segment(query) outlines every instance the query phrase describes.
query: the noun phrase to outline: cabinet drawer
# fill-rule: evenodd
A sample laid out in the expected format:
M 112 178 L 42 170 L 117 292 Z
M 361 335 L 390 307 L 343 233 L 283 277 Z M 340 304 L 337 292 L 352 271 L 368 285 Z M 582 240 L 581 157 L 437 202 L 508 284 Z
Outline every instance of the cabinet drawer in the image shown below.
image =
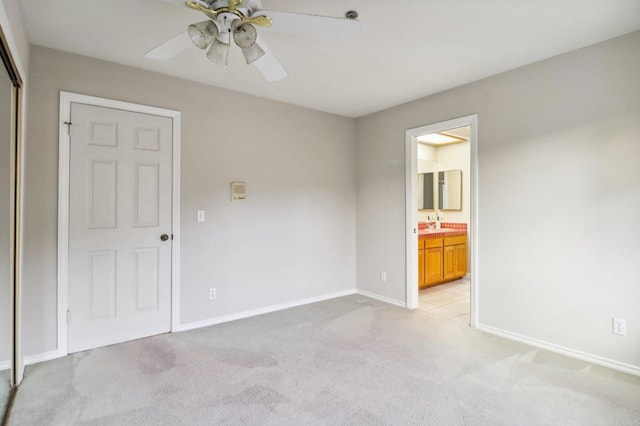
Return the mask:
M 465 235 L 460 236 L 444 237 L 444 245 L 448 246 L 449 245 L 465 244 L 466 242 L 466 235 Z
M 425 248 L 425 244 L 426 238 L 419 238 L 418 241 L 418 250 L 423 249 Z
M 443 238 L 428 238 L 424 240 L 425 243 L 424 248 L 442 247 L 443 243 Z

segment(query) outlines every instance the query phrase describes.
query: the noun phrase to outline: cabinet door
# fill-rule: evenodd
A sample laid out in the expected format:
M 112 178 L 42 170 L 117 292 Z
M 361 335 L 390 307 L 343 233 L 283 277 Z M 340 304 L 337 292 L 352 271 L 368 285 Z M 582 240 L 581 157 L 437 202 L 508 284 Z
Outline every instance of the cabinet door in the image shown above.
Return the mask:
M 418 282 L 419 286 L 423 286 L 426 284 L 425 265 L 425 250 L 423 249 L 419 249 L 418 252 Z
M 462 277 L 462 276 L 466 275 L 467 271 L 467 248 L 466 244 L 455 245 L 455 270 L 456 276 Z
M 456 246 L 445 246 L 443 251 L 444 255 L 444 272 L 443 270 L 444 279 L 451 279 L 456 277 Z
M 437 248 L 433 248 L 425 249 L 425 255 L 426 283 L 427 285 L 435 283 L 442 281 L 443 277 L 443 249 L 439 247 Z

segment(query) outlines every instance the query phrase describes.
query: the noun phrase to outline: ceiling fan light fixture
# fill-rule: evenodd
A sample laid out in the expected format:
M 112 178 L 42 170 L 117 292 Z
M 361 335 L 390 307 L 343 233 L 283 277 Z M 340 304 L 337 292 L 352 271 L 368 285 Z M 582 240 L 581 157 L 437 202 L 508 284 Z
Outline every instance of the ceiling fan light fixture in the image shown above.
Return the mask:
M 217 26 L 211 19 L 206 21 L 200 22 L 195 24 L 189 25 L 188 30 L 188 34 L 194 45 L 201 49 L 205 49 L 215 40 L 218 35 L 219 31 Z
M 233 38 L 235 42 L 239 47 L 243 48 L 250 48 L 255 45 L 257 37 L 257 31 L 253 25 L 249 23 L 244 23 L 240 20 L 236 20 L 233 24 L 232 29 L 233 34 Z
M 255 42 L 251 47 L 245 48 L 241 48 L 242 52 L 247 64 L 249 65 L 253 63 L 265 55 L 265 51 Z
M 208 59 L 215 63 L 219 65 L 227 65 L 228 63 L 229 50 L 230 46 L 228 43 L 222 43 L 219 39 L 215 38 L 212 43 L 206 55 Z

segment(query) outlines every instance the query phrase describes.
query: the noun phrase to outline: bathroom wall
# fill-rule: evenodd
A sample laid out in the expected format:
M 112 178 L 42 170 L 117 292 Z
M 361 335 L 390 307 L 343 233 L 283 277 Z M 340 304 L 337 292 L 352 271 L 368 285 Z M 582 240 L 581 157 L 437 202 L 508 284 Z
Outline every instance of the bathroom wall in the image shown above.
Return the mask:
M 470 224 L 470 191 L 471 185 L 470 176 L 470 143 L 466 142 L 442 146 L 438 147 L 436 151 L 439 170 L 462 170 L 462 209 L 458 211 L 454 210 L 446 210 L 438 212 L 442 221 L 464 223 Z

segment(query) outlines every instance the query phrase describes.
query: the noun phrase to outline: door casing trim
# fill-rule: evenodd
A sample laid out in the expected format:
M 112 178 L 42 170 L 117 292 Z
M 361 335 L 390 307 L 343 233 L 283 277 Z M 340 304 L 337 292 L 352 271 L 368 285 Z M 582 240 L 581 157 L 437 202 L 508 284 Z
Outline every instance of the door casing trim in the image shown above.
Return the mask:
M 75 103 L 147 114 L 171 118 L 173 123 L 172 146 L 172 219 L 171 223 L 173 236 L 171 268 L 171 331 L 179 330 L 180 316 L 180 182 L 181 115 L 179 111 L 120 101 L 68 92 L 60 91 L 59 142 L 58 205 L 57 292 L 57 352 L 59 357 L 68 355 L 68 334 L 67 321 L 68 295 L 69 225 L 69 205 L 70 137 L 67 124 L 71 121 L 71 104 Z

